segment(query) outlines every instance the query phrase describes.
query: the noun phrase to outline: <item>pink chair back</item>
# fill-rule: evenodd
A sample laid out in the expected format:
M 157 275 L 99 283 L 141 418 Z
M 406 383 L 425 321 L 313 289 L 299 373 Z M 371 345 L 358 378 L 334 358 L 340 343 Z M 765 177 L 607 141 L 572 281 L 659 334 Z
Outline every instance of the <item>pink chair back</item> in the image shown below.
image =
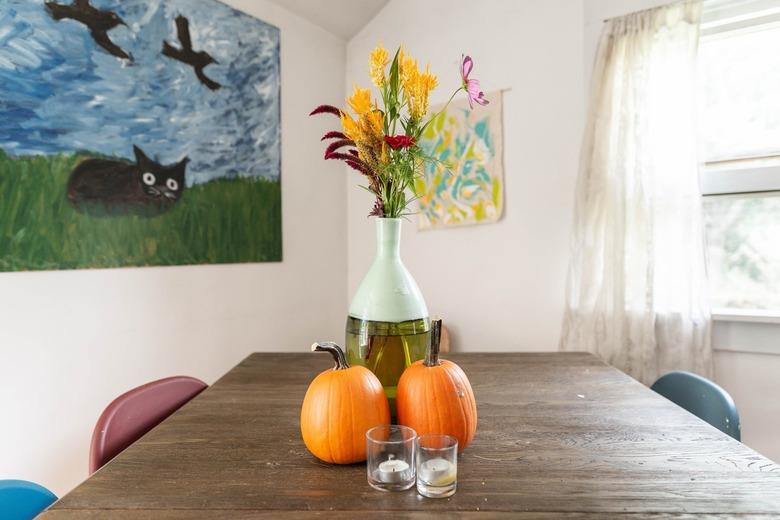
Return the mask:
M 93 473 L 205 389 L 208 385 L 195 378 L 184 376 L 175 376 L 151 382 L 133 389 L 114 399 L 103 412 L 98 420 L 92 435 L 89 465 L 90 474 Z

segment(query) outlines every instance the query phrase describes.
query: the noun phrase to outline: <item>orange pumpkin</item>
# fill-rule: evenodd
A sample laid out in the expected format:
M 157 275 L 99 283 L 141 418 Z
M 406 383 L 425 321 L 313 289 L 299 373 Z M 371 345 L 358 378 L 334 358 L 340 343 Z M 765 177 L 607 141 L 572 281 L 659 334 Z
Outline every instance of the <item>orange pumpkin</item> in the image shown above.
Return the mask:
M 438 359 L 441 333 L 441 320 L 434 320 L 432 325 L 431 342 L 425 358 L 410 365 L 403 373 L 398 383 L 396 402 L 398 423 L 411 427 L 420 435 L 432 433 L 437 434 L 447 434 L 458 438 L 458 452 L 463 451 L 473 439 L 477 424 L 477 413 L 475 397 L 467 376 L 459 366 L 450 361 Z
M 364 461 L 366 457 L 366 431 L 375 426 L 390 423 L 389 405 L 382 385 L 375 375 L 365 367 L 359 366 L 350 367 L 341 348 L 333 343 L 315 343 L 311 350 L 329 352 L 335 360 L 335 367 L 320 373 L 311 383 L 304 398 L 301 413 L 301 432 L 305 446 L 314 456 L 328 463 L 349 464 Z

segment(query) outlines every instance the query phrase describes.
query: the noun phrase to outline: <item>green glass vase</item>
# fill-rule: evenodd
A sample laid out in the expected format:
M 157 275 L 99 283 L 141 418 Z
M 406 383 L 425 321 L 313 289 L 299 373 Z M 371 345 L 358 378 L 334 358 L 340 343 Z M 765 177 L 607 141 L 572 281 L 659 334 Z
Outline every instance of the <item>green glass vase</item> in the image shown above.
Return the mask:
M 374 261 L 361 283 L 350 305 L 346 326 L 346 344 L 349 364 L 368 367 L 380 380 L 390 401 L 391 409 L 395 410 L 395 399 L 398 380 L 405 369 L 412 363 L 423 358 L 429 341 L 430 321 L 426 304 L 417 284 L 401 260 L 400 245 L 402 219 L 376 218 L 377 249 Z

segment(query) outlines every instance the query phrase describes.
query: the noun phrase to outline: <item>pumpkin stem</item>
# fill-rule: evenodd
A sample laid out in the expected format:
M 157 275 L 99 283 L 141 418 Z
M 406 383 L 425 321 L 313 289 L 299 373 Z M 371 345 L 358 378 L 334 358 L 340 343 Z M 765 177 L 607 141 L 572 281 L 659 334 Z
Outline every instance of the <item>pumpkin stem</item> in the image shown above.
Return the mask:
M 335 363 L 334 370 L 340 370 L 350 368 L 350 366 L 344 353 L 340 346 L 332 342 L 315 342 L 311 348 L 312 352 L 328 352 L 333 356 Z
M 426 352 L 426 357 L 423 365 L 430 367 L 440 365 L 439 357 L 441 334 L 442 320 L 438 318 L 431 321 L 431 326 L 430 345 Z

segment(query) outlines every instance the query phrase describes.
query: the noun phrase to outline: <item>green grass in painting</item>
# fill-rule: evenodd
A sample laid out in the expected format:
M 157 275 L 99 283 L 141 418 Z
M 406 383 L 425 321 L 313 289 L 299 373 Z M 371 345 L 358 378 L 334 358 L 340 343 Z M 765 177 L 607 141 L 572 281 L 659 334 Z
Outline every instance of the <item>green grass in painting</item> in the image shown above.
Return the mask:
M 95 154 L 11 157 L 0 151 L 0 271 L 136 266 L 279 261 L 282 255 L 281 224 L 281 190 L 279 182 L 246 178 L 216 180 L 188 188 L 177 205 L 165 214 L 151 218 L 131 216 L 93 217 L 76 212 L 65 197 L 68 175 L 78 162 Z

